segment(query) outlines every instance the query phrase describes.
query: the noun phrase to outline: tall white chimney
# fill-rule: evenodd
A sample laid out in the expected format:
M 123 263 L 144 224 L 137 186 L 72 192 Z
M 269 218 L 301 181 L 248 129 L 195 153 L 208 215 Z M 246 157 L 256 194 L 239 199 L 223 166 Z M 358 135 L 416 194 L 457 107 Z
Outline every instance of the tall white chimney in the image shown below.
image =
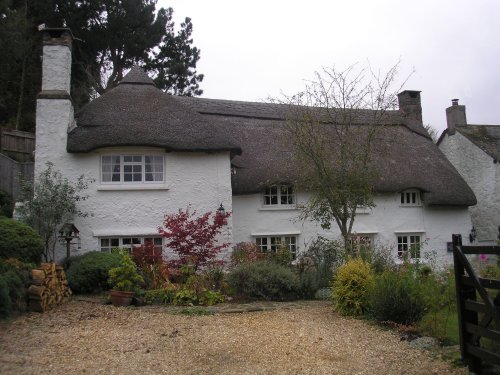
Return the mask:
M 66 28 L 46 28 L 41 31 L 43 35 L 42 89 L 37 98 L 36 123 L 35 175 L 36 176 L 44 169 L 47 162 L 52 162 L 57 169 L 62 169 L 61 163 L 65 160 L 67 137 L 67 133 L 74 120 L 74 112 L 70 94 L 72 51 L 72 45 L 73 37 L 71 31 Z

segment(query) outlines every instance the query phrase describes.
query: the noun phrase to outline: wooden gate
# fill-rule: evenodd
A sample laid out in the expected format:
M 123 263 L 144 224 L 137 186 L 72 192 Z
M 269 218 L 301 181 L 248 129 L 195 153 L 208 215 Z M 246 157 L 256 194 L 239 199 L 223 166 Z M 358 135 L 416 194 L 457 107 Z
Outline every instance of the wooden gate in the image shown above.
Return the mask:
M 500 347 L 500 280 L 482 278 L 477 275 L 466 256 L 470 254 L 500 255 L 500 246 L 462 246 L 461 235 L 453 235 L 453 246 L 456 292 L 458 316 L 461 355 L 464 362 L 469 366 L 469 370 L 477 374 L 482 374 L 483 364 L 500 365 L 500 352 L 496 348 Z M 484 346 L 486 339 L 493 348 Z

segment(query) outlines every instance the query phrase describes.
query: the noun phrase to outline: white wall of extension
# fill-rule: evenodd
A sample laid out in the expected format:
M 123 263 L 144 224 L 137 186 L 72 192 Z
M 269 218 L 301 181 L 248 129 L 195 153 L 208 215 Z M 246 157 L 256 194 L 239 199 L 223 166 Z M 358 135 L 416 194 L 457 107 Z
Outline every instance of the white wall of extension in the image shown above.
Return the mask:
M 494 245 L 498 232 L 498 228 L 500 225 L 500 164 L 497 160 L 496 164 L 492 157 L 487 154 L 457 131 L 454 135 L 450 136 L 446 134 L 439 145 L 441 150 L 455 167 L 474 192 L 478 201 L 477 205 L 470 207 L 470 212 L 473 224 L 477 232 L 477 239 L 481 244 L 488 245 Z
M 400 194 L 385 194 L 376 196 L 375 201 L 376 205 L 373 209 L 365 211 L 356 216 L 353 233 L 373 235 L 374 240 L 377 245 L 389 247 L 393 255 L 397 259 L 397 234 L 420 234 L 423 242 L 422 253 L 435 251 L 439 263 L 452 263 L 452 254 L 447 252 L 447 242 L 451 242 L 451 234 L 462 234 L 464 244 L 468 244 L 468 235 L 472 227 L 469 213 L 466 207 L 428 207 L 424 206 L 408 207 L 400 206 Z M 250 241 L 254 242 L 256 236 L 286 235 L 297 235 L 298 251 L 303 251 L 319 234 L 331 239 L 340 238 L 340 232 L 334 223 L 329 231 L 323 230 L 317 223 L 309 222 L 304 222 L 298 219 L 299 211 L 295 209 L 277 209 L 264 207 L 261 193 L 260 194 L 233 196 L 233 239 L 235 243 Z M 298 203 L 305 202 L 308 198 L 307 194 L 299 193 L 296 198 Z

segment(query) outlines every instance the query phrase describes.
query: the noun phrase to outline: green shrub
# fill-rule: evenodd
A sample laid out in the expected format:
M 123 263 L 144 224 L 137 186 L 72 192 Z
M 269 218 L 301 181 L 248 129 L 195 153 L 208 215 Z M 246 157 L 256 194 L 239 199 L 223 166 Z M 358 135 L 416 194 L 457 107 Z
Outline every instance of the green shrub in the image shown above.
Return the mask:
M 233 247 L 233 251 L 231 253 L 231 259 L 230 261 L 231 267 L 235 267 L 243 263 L 249 263 L 261 260 L 265 257 L 265 255 L 255 243 L 251 242 L 240 242 Z
M 6 192 L 2 190 L 0 190 L 0 216 L 4 216 L 8 218 L 12 218 L 14 206 L 14 200 L 13 200 L 11 195 Z
M 187 288 L 183 288 L 176 293 L 173 300 L 173 304 L 175 305 L 190 306 L 198 304 L 198 297 L 196 291 L 192 289 Z
M 139 291 L 140 287 L 144 285 L 144 278 L 138 273 L 136 265 L 129 254 L 127 250 L 123 250 L 117 253 L 121 256 L 119 265 L 110 269 L 108 272 L 108 283 L 114 290 L 130 292 L 135 292 Z
M 386 271 L 393 270 L 396 268 L 396 265 L 390 248 L 386 247 L 376 246 L 361 246 L 359 250 L 359 255 L 363 260 L 371 265 L 371 267 L 375 274 L 381 274 Z
M 268 300 L 276 300 L 280 301 L 287 300 L 291 300 L 297 298 L 299 294 L 299 282 L 297 274 L 290 268 L 272 262 L 264 261 L 259 261 L 251 263 L 242 264 L 236 268 L 229 274 L 228 279 L 229 283 L 234 290 L 236 294 L 252 298 Z
M 144 302 L 147 304 L 168 304 L 172 303 L 177 292 L 173 289 L 162 288 L 158 289 L 149 290 L 145 291 L 144 296 Z
M 332 297 L 334 304 L 336 310 L 345 315 L 360 315 L 367 311 L 369 297 L 374 281 L 374 274 L 369 264 L 359 258 L 349 260 L 349 261 L 338 269 L 332 285 Z
M 89 252 L 80 256 L 70 258 L 69 267 L 66 272 L 69 285 L 73 292 L 77 294 L 86 293 L 94 293 L 110 289 L 108 282 L 108 272 L 111 269 L 120 265 L 121 255 L 116 253 L 96 252 Z
M 292 261 L 293 261 L 293 256 L 288 247 L 288 246 L 284 245 L 280 245 L 276 251 L 274 252 L 270 252 L 266 254 L 268 260 L 282 266 L 290 266 Z
M 328 287 L 331 285 L 333 274 L 336 269 L 346 261 L 345 250 L 342 244 L 338 241 L 329 240 L 323 237 L 318 237 L 301 256 L 298 263 L 299 269 L 299 274 L 301 271 L 301 266 L 309 271 L 312 266 L 316 271 L 317 275 L 318 289 Z M 311 277 L 308 274 L 306 278 Z
M 15 258 L 25 262 L 39 263 L 44 250 L 43 242 L 40 236 L 29 226 L 21 222 L 4 217 L 0 217 L 0 258 L 6 259 L 9 258 Z
M 400 271 L 387 271 L 382 274 L 376 279 L 375 286 L 371 295 L 371 314 L 377 321 L 389 321 L 401 324 L 412 324 L 419 321 L 422 318 L 429 307 L 430 300 L 426 301 L 426 298 L 422 282 L 415 274 L 412 269 L 408 269 Z M 430 294 L 428 298 L 433 298 Z
M 15 311 L 24 311 L 26 307 L 26 293 L 29 282 L 29 272 L 32 268 L 32 265 L 23 263 L 16 259 L 0 260 L 0 318 L 4 318 L 9 316 Z
M 201 305 L 208 306 L 212 306 L 216 304 L 224 302 L 224 296 L 220 293 L 222 292 L 206 289 L 204 289 L 198 296 L 198 303 Z

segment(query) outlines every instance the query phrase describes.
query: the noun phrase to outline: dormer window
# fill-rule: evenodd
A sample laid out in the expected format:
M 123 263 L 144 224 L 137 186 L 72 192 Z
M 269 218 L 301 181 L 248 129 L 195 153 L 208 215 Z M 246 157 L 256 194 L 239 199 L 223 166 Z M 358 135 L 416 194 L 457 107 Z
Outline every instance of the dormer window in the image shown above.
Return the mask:
M 418 190 L 413 189 L 411 190 L 406 190 L 400 193 L 400 205 L 403 206 L 421 206 L 421 202 L 420 193 Z
M 263 197 L 264 198 L 263 202 L 264 206 L 272 206 L 276 207 L 283 206 L 290 206 L 295 204 L 295 198 L 292 186 L 288 185 L 275 185 L 265 189 Z

